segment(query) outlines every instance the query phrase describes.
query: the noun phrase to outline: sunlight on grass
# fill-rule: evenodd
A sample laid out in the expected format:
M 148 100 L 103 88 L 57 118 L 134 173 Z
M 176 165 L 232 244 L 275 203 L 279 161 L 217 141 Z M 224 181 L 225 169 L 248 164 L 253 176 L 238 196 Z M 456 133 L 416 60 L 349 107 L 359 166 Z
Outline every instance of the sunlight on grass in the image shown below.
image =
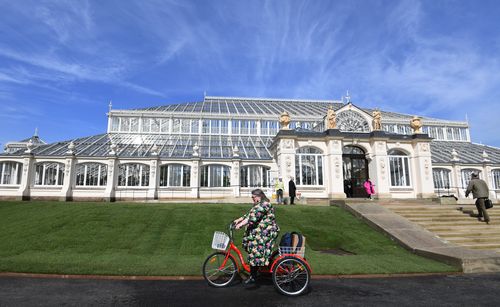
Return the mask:
M 139 275 L 201 275 L 201 266 L 205 258 L 211 251 L 211 240 L 215 230 L 225 231 L 232 220 L 242 215 L 249 209 L 250 205 L 216 204 L 147 204 L 111 203 L 8 202 L 0 202 L 0 272 L 24 272 L 80 274 Z M 307 237 L 306 256 L 312 267 L 314 274 L 360 274 L 426 272 L 450 272 L 458 269 L 410 253 L 340 208 L 332 207 L 294 207 L 277 207 L 277 220 L 283 232 L 297 230 Z M 356 255 L 340 256 L 323 253 L 319 250 L 340 248 Z M 236 236 L 237 242 L 241 242 L 242 230 Z

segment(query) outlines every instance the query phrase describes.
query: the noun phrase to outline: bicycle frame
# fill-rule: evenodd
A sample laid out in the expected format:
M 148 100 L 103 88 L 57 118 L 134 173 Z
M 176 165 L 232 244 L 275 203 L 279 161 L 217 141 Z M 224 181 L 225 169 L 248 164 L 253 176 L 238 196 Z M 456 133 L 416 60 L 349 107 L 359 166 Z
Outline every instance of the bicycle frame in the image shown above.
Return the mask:
M 241 265 L 246 272 L 250 272 L 250 267 L 245 261 L 241 252 L 236 246 L 233 242 L 231 237 L 231 239 L 230 244 L 228 249 L 225 250 L 226 255 L 224 260 L 220 268 L 221 269 L 225 266 L 229 257 L 232 257 L 235 261 L 238 268 L 238 271 L 240 271 L 240 267 Z M 239 263 L 231 253 L 233 251 L 238 255 L 239 261 Z
M 229 231 L 230 243 L 228 248 L 223 252 L 226 254 L 224 260 L 221 265 L 219 269 L 222 270 L 225 266 L 229 258 L 232 257 L 235 262 L 237 266 L 238 272 L 242 269 L 248 273 L 250 272 L 250 265 L 246 263 L 245 259 L 244 259 L 243 255 L 239 249 L 234 243 L 233 239 L 232 224 L 229 227 Z M 286 257 L 292 257 L 297 258 L 303 261 L 312 273 L 312 270 L 308 262 L 304 258 L 299 256 L 296 254 L 282 254 L 275 258 L 271 264 L 260 269 L 260 272 L 268 273 L 272 273 L 276 266 L 278 262 L 282 259 Z M 232 253 L 233 252 L 238 255 L 239 263 Z

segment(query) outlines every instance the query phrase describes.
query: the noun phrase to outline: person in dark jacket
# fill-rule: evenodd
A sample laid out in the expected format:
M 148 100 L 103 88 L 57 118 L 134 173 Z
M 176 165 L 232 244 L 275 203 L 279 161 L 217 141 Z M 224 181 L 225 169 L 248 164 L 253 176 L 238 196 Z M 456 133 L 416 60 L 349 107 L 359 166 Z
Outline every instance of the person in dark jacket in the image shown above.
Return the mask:
M 489 189 L 485 181 L 480 179 L 479 178 L 477 173 L 472 173 L 470 182 L 465 193 L 466 198 L 472 192 L 473 196 L 476 200 L 475 204 L 478 211 L 477 217 L 480 222 L 482 217 L 486 223 L 489 224 L 490 219 L 486 209 L 485 208 L 485 199 L 488 199 L 489 195 Z
M 289 193 L 290 201 L 290 205 L 294 205 L 294 200 L 296 196 L 296 186 L 294 182 L 293 177 L 291 177 L 289 183 L 288 182 Z

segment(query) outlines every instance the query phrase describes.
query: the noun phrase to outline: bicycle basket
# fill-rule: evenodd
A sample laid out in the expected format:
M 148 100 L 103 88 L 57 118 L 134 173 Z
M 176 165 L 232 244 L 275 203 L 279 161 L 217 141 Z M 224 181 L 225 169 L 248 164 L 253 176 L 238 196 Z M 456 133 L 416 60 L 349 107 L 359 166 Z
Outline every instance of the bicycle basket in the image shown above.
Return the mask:
M 283 255 L 295 255 L 299 256 L 303 258 L 305 253 L 305 247 L 298 248 L 296 247 L 279 247 L 279 252 L 280 256 Z
M 218 231 L 215 231 L 214 234 L 212 242 L 212 248 L 218 250 L 226 250 L 227 247 L 229 242 L 229 237 L 226 233 Z

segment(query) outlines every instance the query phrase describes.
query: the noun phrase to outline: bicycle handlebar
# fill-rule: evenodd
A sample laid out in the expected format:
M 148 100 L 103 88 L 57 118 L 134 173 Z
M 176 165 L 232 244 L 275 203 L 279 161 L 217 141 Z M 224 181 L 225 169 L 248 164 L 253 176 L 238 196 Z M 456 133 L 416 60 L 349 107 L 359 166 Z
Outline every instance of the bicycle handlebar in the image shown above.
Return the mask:
M 233 230 L 234 230 L 236 225 L 235 225 L 233 221 L 231 221 L 231 223 L 229 225 L 229 232 L 230 240 L 233 241 Z

